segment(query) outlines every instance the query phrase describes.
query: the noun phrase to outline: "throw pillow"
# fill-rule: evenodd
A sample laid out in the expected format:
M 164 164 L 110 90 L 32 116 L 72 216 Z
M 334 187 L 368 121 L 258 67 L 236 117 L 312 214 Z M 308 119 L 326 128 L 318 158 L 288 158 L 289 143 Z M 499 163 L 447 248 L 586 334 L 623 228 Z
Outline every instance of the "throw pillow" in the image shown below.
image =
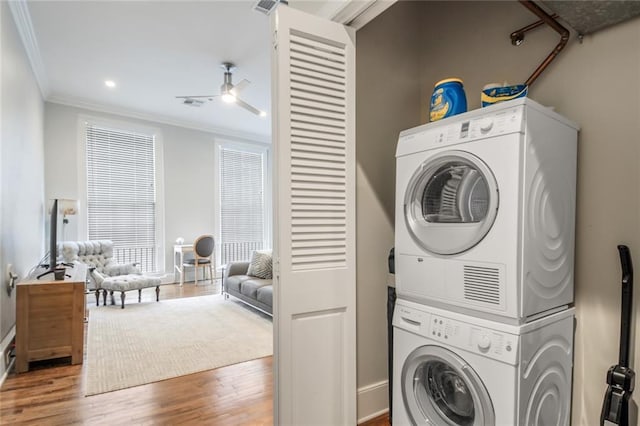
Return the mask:
M 272 279 L 272 254 L 271 250 L 258 250 L 260 251 L 255 251 L 252 255 L 251 261 L 247 273 L 247 275 L 265 279 Z

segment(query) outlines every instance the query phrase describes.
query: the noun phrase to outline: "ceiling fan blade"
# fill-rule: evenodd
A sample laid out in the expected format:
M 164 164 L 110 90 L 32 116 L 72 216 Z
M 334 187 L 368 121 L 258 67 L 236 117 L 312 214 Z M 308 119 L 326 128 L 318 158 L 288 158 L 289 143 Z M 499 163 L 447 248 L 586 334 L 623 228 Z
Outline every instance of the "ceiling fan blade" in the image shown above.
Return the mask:
M 188 99 L 205 98 L 212 99 L 221 95 L 198 95 L 196 96 L 176 96 L 176 98 L 183 99 Z
M 244 79 L 239 82 L 240 83 L 235 84 L 232 90 L 231 91 L 232 94 L 236 95 L 236 96 L 252 83 L 248 80 Z
M 249 111 L 257 115 L 264 115 L 264 113 L 251 105 L 245 102 L 238 98 L 236 98 L 236 104 Z

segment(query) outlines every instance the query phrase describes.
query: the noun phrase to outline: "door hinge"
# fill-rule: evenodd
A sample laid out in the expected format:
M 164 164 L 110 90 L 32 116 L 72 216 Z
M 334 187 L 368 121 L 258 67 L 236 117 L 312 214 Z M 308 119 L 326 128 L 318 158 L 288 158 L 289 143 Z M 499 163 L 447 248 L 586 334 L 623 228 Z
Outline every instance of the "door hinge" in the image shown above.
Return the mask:
M 277 31 L 276 29 L 273 33 L 273 38 L 272 43 L 275 51 L 276 50 L 277 50 L 278 45 L 277 40 Z

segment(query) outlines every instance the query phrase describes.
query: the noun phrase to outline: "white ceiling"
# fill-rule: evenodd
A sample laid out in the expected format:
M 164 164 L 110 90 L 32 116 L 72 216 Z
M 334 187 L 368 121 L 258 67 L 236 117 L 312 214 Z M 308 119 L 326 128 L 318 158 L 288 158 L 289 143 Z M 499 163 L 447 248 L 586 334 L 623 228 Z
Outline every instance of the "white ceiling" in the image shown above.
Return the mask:
M 159 1 L 151 2 L 129 1 L 28 1 L 28 7 L 41 58 L 46 100 L 95 108 L 230 134 L 268 140 L 270 133 L 270 42 L 269 17 L 251 10 L 255 1 Z M 217 94 L 224 75 L 219 64 L 225 61 L 235 62 L 237 68 L 233 76 L 234 83 L 246 78 L 253 83 L 242 93 L 242 99 L 269 113 L 267 117 L 261 118 L 237 106 L 221 102 L 219 98 L 198 108 L 183 105 L 176 95 Z M 103 82 L 108 79 L 116 81 L 116 89 L 108 89 Z

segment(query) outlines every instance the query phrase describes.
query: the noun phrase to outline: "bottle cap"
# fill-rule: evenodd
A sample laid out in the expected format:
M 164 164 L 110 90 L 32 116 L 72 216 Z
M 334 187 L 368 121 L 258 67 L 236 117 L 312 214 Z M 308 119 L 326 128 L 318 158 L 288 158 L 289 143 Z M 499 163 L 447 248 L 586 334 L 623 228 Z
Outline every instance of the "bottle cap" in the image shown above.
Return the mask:
M 457 82 L 462 84 L 463 83 L 462 79 L 458 78 L 448 78 L 440 81 L 435 84 L 436 87 L 442 84 L 448 83 L 451 82 Z

